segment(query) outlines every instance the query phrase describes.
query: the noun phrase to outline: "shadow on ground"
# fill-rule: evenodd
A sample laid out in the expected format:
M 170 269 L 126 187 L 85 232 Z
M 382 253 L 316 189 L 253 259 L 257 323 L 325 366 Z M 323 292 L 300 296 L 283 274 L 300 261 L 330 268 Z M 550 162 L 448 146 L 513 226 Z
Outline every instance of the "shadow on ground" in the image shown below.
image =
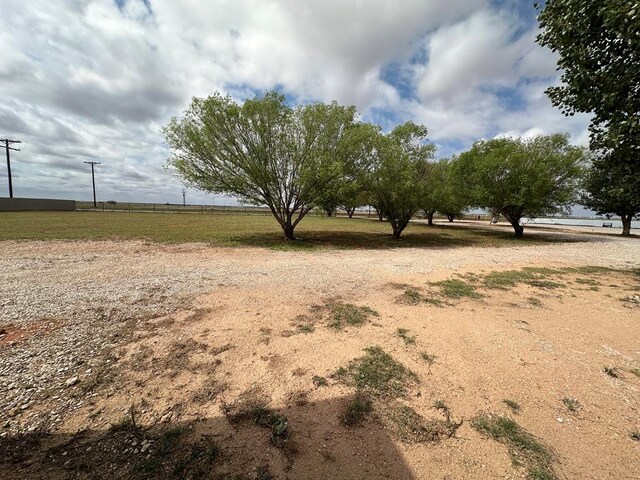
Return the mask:
M 595 241 L 593 237 L 566 233 L 534 231 L 526 230 L 524 238 L 515 238 L 513 232 L 502 229 L 486 229 L 475 226 L 453 226 L 435 225 L 430 227 L 422 224 L 413 224 L 404 232 L 399 240 L 393 239 L 390 233 L 355 231 L 328 231 L 297 229 L 296 234 L 299 240 L 292 242 L 285 242 L 281 234 L 272 232 L 231 237 L 232 244 L 239 246 L 266 247 L 275 249 L 310 250 L 319 248 L 338 249 L 379 249 L 414 248 L 445 249 L 467 247 L 494 247 L 586 242 Z M 602 238 L 596 241 L 607 241 Z
M 389 433 L 376 421 L 366 421 L 357 427 L 347 427 L 341 424 L 341 413 L 351 397 L 342 397 L 324 401 L 296 405 L 272 411 L 278 418 L 287 417 L 284 435 L 281 421 L 279 427 L 266 425 L 252 417 L 237 419 L 223 415 L 217 418 L 136 426 L 127 421 L 106 430 L 86 430 L 73 434 L 50 434 L 28 433 L 0 438 L 0 477 L 4 479 L 193 479 L 326 479 L 330 478 L 367 479 L 389 478 L 411 480 L 415 477 Z

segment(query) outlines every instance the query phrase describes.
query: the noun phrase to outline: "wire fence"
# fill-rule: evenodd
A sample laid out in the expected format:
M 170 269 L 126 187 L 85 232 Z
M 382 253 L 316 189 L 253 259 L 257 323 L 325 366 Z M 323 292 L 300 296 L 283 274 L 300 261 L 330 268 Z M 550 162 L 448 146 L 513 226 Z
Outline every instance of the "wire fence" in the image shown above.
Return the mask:
M 76 201 L 76 211 L 145 213 L 208 214 L 253 215 L 271 216 L 270 207 L 260 206 L 204 205 L 159 203 L 123 202 L 97 202 L 97 207 L 94 208 L 93 202 Z M 365 218 L 377 218 L 377 212 L 371 207 L 356 209 L 352 217 Z M 481 214 L 465 214 L 463 219 L 489 221 L 491 216 Z M 318 216 L 327 216 L 323 209 L 314 209 L 307 215 Z M 347 217 L 347 211 L 338 209 L 333 215 L 337 217 Z M 436 214 L 434 218 L 442 220 L 447 218 Z M 413 218 L 426 218 L 423 216 L 417 215 Z

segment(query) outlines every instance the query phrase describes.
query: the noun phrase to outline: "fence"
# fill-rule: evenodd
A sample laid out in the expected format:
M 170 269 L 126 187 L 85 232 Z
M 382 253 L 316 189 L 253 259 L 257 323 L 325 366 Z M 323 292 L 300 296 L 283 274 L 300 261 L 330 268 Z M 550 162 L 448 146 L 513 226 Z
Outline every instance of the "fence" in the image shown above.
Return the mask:
M 42 199 L 23 198 L 0 198 L 0 211 L 72 211 L 76 210 L 76 202 L 72 200 Z

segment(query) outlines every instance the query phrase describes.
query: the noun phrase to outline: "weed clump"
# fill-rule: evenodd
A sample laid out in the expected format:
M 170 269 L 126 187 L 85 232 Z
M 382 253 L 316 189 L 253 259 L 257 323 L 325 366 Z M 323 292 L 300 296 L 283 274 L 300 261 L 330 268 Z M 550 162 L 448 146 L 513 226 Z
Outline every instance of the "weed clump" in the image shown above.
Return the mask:
M 447 297 L 456 299 L 465 298 L 479 298 L 480 296 L 477 292 L 475 287 L 459 279 L 450 279 L 434 283 L 432 284 L 439 287 L 441 294 Z
M 358 390 L 355 395 L 345 406 L 341 419 L 342 424 L 346 426 L 355 426 L 360 424 L 367 414 L 371 412 L 373 408 L 372 402 L 368 395 Z
M 365 324 L 368 320 L 370 316 L 378 316 L 378 313 L 374 310 L 368 307 L 361 307 L 351 304 L 335 303 L 330 306 L 329 322 L 327 326 L 337 329 L 341 329 L 348 325 L 351 326 L 360 326 Z
M 336 372 L 336 377 L 340 378 L 347 384 L 353 386 L 357 389 L 376 397 L 398 398 L 406 395 L 408 387 L 417 381 L 417 375 L 395 360 L 379 346 L 373 346 L 365 349 L 366 354 L 350 362 L 347 368 L 343 367 Z
M 617 370 L 616 367 L 606 366 L 605 366 L 603 370 L 607 375 L 613 378 L 619 378 L 619 375 Z
M 462 423 L 455 423 L 451 421 L 447 408 L 446 420 L 434 419 L 426 420 L 412 408 L 406 405 L 397 404 L 391 407 L 387 415 L 387 421 L 396 435 L 402 440 L 409 443 L 415 443 L 434 442 L 449 438 L 453 435 Z
M 415 344 L 416 340 L 416 338 L 414 335 L 410 335 L 409 330 L 404 328 L 398 328 L 396 332 L 398 336 L 399 337 L 403 340 L 406 345 Z
M 312 377 L 312 381 L 314 385 L 314 386 L 318 387 L 327 386 L 328 382 L 326 378 L 321 376 L 315 375 Z
M 553 469 L 552 462 L 552 454 L 535 437 L 524 430 L 513 420 L 505 417 L 493 415 L 479 415 L 472 422 L 472 426 L 481 433 L 495 440 L 507 445 L 512 461 L 516 465 L 523 465 L 527 470 L 527 478 L 541 480 L 553 480 L 558 478 Z
M 570 412 L 577 412 L 581 407 L 581 406 L 577 399 L 572 398 L 568 397 L 563 397 L 562 402 L 565 406 Z
M 411 305 L 415 305 L 419 304 L 422 300 L 422 295 L 416 290 L 412 288 L 407 288 L 404 292 L 400 298 L 401 303 L 405 303 Z
M 431 354 L 425 351 L 424 351 L 422 352 L 421 353 L 421 357 L 428 365 L 428 374 L 431 374 L 431 367 L 433 363 L 435 363 L 437 356 L 433 354 Z

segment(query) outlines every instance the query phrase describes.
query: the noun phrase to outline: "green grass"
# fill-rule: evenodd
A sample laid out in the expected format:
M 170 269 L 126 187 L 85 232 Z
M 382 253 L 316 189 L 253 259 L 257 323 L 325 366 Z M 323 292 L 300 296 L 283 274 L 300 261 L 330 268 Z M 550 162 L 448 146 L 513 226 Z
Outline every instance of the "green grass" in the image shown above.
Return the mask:
M 367 322 L 370 316 L 378 316 L 378 313 L 374 310 L 365 306 L 361 307 L 351 304 L 336 303 L 329 305 L 330 313 L 328 326 L 335 329 L 341 329 L 347 326 L 362 326 Z
M 398 336 L 399 337 L 403 340 L 406 345 L 415 344 L 416 341 L 416 337 L 414 335 L 410 335 L 410 331 L 408 329 L 402 328 L 398 328 L 396 332 Z
M 545 268 L 526 267 L 519 270 L 497 271 L 485 275 L 482 281 L 486 288 L 495 289 L 500 289 L 504 290 L 516 287 L 518 284 L 523 283 L 540 288 L 559 288 L 561 284 L 547 280 L 548 277 L 562 275 L 562 271 L 553 269 Z
M 417 381 L 417 376 L 402 364 L 398 362 L 390 355 L 377 346 L 365 348 L 366 354 L 350 362 L 347 368 L 342 367 L 334 374 L 347 384 L 376 397 L 398 398 L 406 395 L 408 387 Z
M 458 299 L 467 297 L 468 298 L 479 298 L 480 296 L 477 292 L 475 287 L 459 279 L 451 279 L 433 283 L 433 285 L 440 287 L 440 293 L 445 296 L 451 298 Z
M 552 480 L 558 478 L 553 469 L 552 462 L 552 455 L 535 437 L 524 430 L 513 420 L 505 417 L 493 415 L 480 415 L 471 422 L 472 426 L 481 433 L 495 440 L 507 445 L 512 461 L 516 465 L 524 465 L 527 471 L 527 478 L 538 480 Z
M 328 382 L 326 378 L 321 376 L 315 375 L 312 377 L 312 381 L 314 385 L 314 386 L 318 387 L 327 386 Z
M 256 246 L 280 249 L 310 249 L 318 248 L 341 249 L 379 249 L 405 247 L 449 248 L 471 246 L 485 246 L 490 247 L 564 241 L 544 234 L 529 235 L 523 239 L 517 239 L 506 231 L 494 231 L 442 225 L 430 227 L 420 224 L 410 224 L 399 241 L 391 239 L 391 228 L 387 223 L 367 219 L 325 218 L 317 216 L 307 216 L 296 229 L 296 233 L 303 241 L 285 242 L 280 227 L 271 215 L 223 215 L 183 213 L 71 212 L 2 212 L 0 216 L 1 223 L 0 240 L 49 240 L 53 239 L 74 240 L 145 240 L 162 243 L 204 242 L 216 246 Z
M 416 305 L 420 303 L 423 299 L 421 294 L 416 290 L 412 288 L 407 288 L 404 292 L 401 299 L 402 303 L 405 303 L 411 305 Z
M 354 426 L 359 425 L 369 412 L 370 413 L 373 409 L 372 401 L 367 395 L 360 391 L 358 391 L 354 396 L 345 406 L 341 416 L 341 422 L 346 426 Z

